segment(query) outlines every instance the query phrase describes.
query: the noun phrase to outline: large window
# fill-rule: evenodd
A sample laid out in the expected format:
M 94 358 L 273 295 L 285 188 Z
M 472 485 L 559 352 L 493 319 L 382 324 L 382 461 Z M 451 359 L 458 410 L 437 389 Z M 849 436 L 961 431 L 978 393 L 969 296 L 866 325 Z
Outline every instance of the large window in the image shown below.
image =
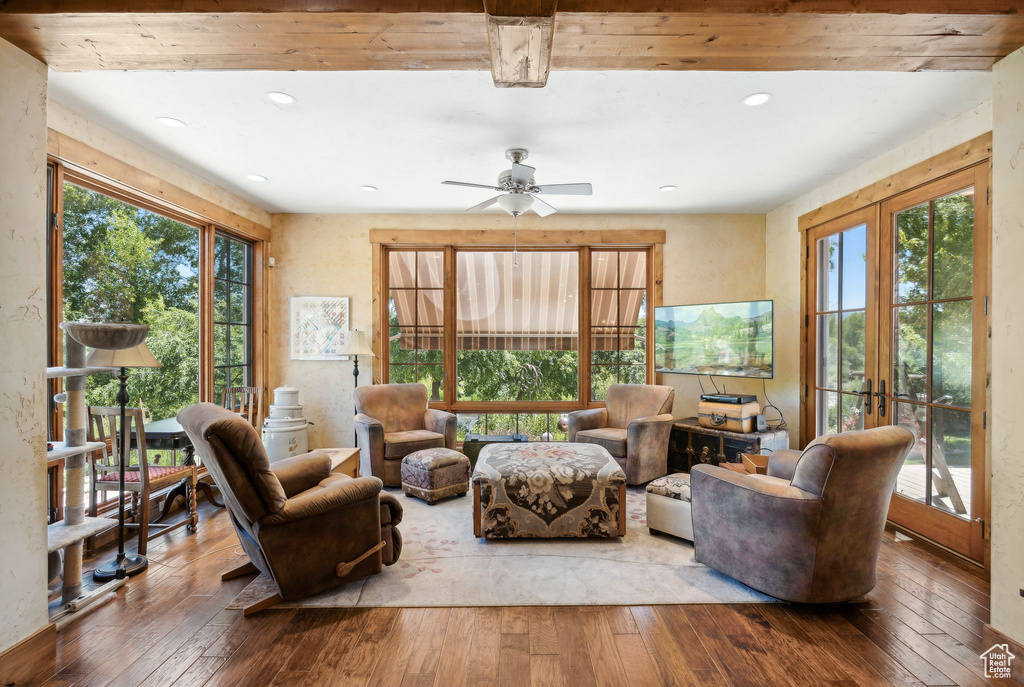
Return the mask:
M 162 367 L 137 370 L 129 376 L 129 404 L 143 407 L 147 421 L 173 418 L 181 408 L 199 401 L 219 402 L 224 386 L 263 386 L 263 282 L 264 229 L 213 205 L 205 205 L 197 210 L 164 199 L 166 195 L 185 202 L 190 199 L 172 187 L 143 179 L 155 187 L 152 194 L 130 190 L 117 182 L 82 172 L 71 163 L 52 158 L 48 164 L 47 273 L 48 366 L 64 364 L 63 333 L 57 326 L 64 320 L 125 321 L 147 324 L 150 328 L 146 343 Z M 114 405 L 118 382 L 111 376 L 92 376 L 87 385 L 87 403 L 95 405 Z M 50 437 L 61 439 L 64 423 L 61 405 L 54 404 L 49 415 Z M 50 380 L 51 397 L 62 390 L 62 380 Z M 209 218 L 211 214 L 233 223 L 229 229 Z
M 577 251 L 519 251 L 515 257 L 512 251 L 458 251 L 457 256 L 457 385 L 457 399 L 471 401 L 574 401 L 578 398 L 579 256 Z
M 427 386 L 431 405 L 459 413 L 458 438 L 471 433 L 523 433 L 535 438 L 565 439 L 564 412 L 603 403 L 609 386 L 615 383 L 646 383 L 652 376 L 646 320 L 652 274 L 650 246 L 600 248 L 551 246 L 466 248 L 446 246 L 422 247 L 382 246 L 380 288 L 384 293 L 382 316 L 381 377 L 384 382 L 421 382 Z
M 252 292 L 253 270 L 252 262 L 253 248 L 251 243 L 217 232 L 214 245 L 214 398 L 219 399 L 224 388 L 251 385 L 252 376 Z
M 128 392 L 131 404 L 146 407 L 155 420 L 174 416 L 180 408 L 199 401 L 199 229 L 88 188 L 67 182 L 63 185 L 62 242 L 62 270 L 63 320 L 126 321 L 150 325 L 146 344 L 163 367 L 151 370 L 138 370 L 129 376 Z M 115 405 L 118 381 L 112 376 L 93 377 L 87 387 L 87 402 L 91 405 Z

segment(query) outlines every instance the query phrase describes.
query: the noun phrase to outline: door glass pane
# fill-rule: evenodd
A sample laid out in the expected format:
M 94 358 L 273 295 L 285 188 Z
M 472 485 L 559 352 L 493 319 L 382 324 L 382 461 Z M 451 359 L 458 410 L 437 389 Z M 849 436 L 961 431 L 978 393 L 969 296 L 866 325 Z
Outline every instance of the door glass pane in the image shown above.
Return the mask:
M 931 501 L 932 505 L 963 518 L 969 518 L 971 491 L 971 412 L 936 408 L 931 408 L 931 444 L 932 486 Z
M 916 401 L 927 401 L 927 321 L 928 305 L 895 307 L 893 365 L 893 378 L 894 394 L 900 398 Z
M 840 394 L 840 431 L 844 432 L 864 429 L 864 416 L 863 409 L 864 397 L 860 395 L 844 394 Z
M 818 391 L 818 409 L 819 425 L 818 434 L 835 434 L 839 433 L 838 400 L 838 394 L 833 392 Z
M 830 311 L 839 309 L 839 235 L 835 234 L 818 240 L 818 263 L 819 267 L 818 284 L 818 311 Z
M 865 348 L 866 344 L 865 329 L 865 311 L 846 312 L 842 312 L 842 363 L 841 390 L 859 392 L 863 390 L 865 383 Z
M 934 206 L 934 244 L 933 249 L 934 271 L 933 298 L 940 299 L 972 296 L 973 286 L 974 198 L 974 188 L 936 199 Z
M 926 447 L 927 437 L 927 407 L 904 403 L 893 403 L 892 414 L 894 423 L 911 431 L 915 438 L 913 446 L 906 458 L 898 476 L 895 492 L 905 497 L 925 503 L 927 463 Z
M 838 314 L 818 315 L 818 334 L 819 360 L 817 386 L 825 388 L 838 389 Z
M 844 310 L 863 309 L 866 305 L 867 243 L 867 226 L 863 224 L 842 233 L 842 297 L 840 307 Z
M 972 369 L 972 301 L 967 300 L 933 304 L 932 403 L 970 408 L 971 403 Z
M 896 234 L 896 294 L 899 302 L 916 302 L 925 300 L 928 295 L 928 202 L 897 213 L 895 222 Z

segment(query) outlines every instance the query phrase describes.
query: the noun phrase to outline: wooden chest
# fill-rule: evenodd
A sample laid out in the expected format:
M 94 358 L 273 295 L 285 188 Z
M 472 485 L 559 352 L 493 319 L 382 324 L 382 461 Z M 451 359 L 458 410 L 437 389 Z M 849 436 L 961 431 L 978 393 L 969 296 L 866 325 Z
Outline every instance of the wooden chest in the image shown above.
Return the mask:
M 703 463 L 716 465 L 723 462 L 742 463 L 741 453 L 769 453 L 776 450 L 789 448 L 788 432 L 783 429 L 762 432 L 740 433 L 699 426 L 698 418 L 688 418 L 675 421 L 670 438 L 668 458 L 668 467 L 670 472 L 689 472 L 693 465 Z

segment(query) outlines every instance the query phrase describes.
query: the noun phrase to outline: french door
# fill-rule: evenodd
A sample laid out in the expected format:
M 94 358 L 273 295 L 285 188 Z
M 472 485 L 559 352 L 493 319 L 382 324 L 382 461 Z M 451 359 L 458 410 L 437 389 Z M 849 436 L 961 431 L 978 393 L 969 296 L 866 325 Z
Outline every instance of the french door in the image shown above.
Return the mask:
M 807 231 L 807 341 L 805 378 L 809 380 L 803 422 L 816 436 L 897 423 L 914 433 L 915 443 L 899 473 L 888 519 L 974 560 L 983 561 L 986 508 L 985 461 L 987 418 L 989 245 L 988 166 L 982 163 Z

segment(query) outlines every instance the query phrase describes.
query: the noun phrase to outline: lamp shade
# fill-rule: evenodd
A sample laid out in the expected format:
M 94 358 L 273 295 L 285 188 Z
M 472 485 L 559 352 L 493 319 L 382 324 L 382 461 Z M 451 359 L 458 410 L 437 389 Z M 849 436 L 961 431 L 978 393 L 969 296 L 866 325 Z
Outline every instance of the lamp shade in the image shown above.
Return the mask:
M 346 342 L 340 353 L 344 355 L 375 357 L 372 349 L 366 339 L 364 332 L 357 330 L 351 330 L 346 338 Z
M 135 347 L 117 350 L 96 348 L 92 350 L 87 359 L 86 364 L 91 367 L 157 368 L 162 367 L 152 354 L 144 341 Z

